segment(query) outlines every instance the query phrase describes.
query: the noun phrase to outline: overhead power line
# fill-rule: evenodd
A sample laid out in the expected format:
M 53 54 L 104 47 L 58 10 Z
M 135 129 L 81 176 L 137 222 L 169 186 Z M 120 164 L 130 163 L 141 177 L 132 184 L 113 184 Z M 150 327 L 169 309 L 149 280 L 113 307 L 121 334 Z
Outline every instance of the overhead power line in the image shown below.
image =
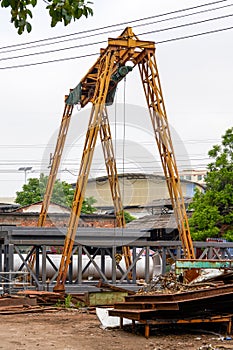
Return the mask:
M 102 40 L 104 41 L 101 41 L 93 43 L 89 43 L 81 44 L 77 46 L 77 45 L 69 47 L 61 48 L 58 49 L 45 51 L 32 53 L 26 54 L 19 56 L 14 56 L 10 57 L 0 58 L 0 61 L 14 59 L 23 58 L 31 56 L 36 56 L 44 54 L 53 53 L 67 50 L 74 49 L 78 49 L 84 47 L 98 45 L 104 43 L 106 43 L 106 40 Z
M 92 56 L 96 56 L 100 54 L 98 53 L 93 53 L 89 54 L 86 54 L 78 56 L 70 57 L 63 58 L 45 61 L 36 62 L 32 63 L 17 65 L 12 66 L 0 67 L 0 70 L 13 69 L 18 68 L 22 68 L 26 67 L 39 65 L 51 63 L 55 63 L 65 61 L 71 60 L 84 58 Z M 176 37 L 156 42 L 156 44 L 161 44 L 174 41 L 187 39 L 200 36 L 212 34 L 221 32 L 233 29 L 233 26 L 229 27 L 227 27 L 199 33 L 193 34 L 188 35 L 180 37 Z M 149 32 L 145 34 L 153 34 L 153 30 Z
M 58 52 L 73 49 L 78 49 L 84 47 L 97 45 L 102 44 L 106 42 L 106 40 L 102 40 L 104 41 L 100 41 L 92 43 L 87 43 L 68 47 L 51 50 L 39 52 L 25 54 L 23 55 L 7 57 L 0 58 L 0 61 L 15 59 L 23 58 L 27 57 L 40 55 L 45 54 Z M 194 22 L 183 24 L 165 28 L 159 29 L 153 31 L 145 32 L 138 34 L 139 35 L 153 34 L 161 32 L 163 32 L 175 29 L 182 28 L 189 26 L 197 25 L 208 22 L 222 19 L 232 17 L 233 15 L 233 14 L 227 14 L 229 15 L 225 15 L 208 19 L 206 19 Z
M 49 63 L 53 63 L 65 61 L 71 60 L 84 58 L 88 57 L 95 56 L 99 55 L 99 53 L 92 53 L 90 54 L 86 54 L 78 56 L 65 58 L 58 59 L 54 60 L 50 60 L 41 62 L 37 62 L 33 63 L 19 65 L 6 67 L 0 67 L 0 71 L 1 70 L 16 68 L 22 68 L 26 67 L 31 66 L 41 65 Z
M 221 0 L 213 2 L 199 5 L 187 8 L 181 9 L 160 14 L 129 21 L 110 25 L 92 29 L 82 31 L 77 33 L 73 33 L 60 36 L 53 37 L 47 38 L 42 39 L 29 42 L 11 45 L 5 46 L 0 48 L 1 49 L 5 49 L 22 46 L 37 43 L 46 41 L 59 39 L 61 38 L 70 37 L 75 35 L 86 34 L 91 32 L 100 30 L 107 29 L 123 25 L 126 25 L 139 22 L 143 20 L 148 20 L 161 17 L 164 16 L 178 13 L 196 9 L 201 8 L 206 6 L 210 6 L 228 1 L 229 0 Z
M 213 21 L 226 18 L 231 17 L 233 16 L 233 14 L 227 14 L 229 15 L 225 15 L 217 17 L 201 20 L 195 22 L 187 23 L 179 25 L 173 26 L 174 27 L 163 28 L 152 31 L 140 33 L 137 35 L 144 35 L 152 33 L 157 33 L 166 31 L 170 30 L 177 29 L 189 26 L 198 25 L 204 23 Z
M 161 44 L 169 42 L 181 40 L 186 39 L 192 38 L 200 36 L 212 34 L 221 32 L 233 29 L 233 26 L 225 28 L 217 29 L 210 31 L 200 33 L 192 34 L 185 36 L 174 38 L 164 40 L 160 41 L 159 41 L 155 44 Z
M 9 46 L 8 47 L 7 51 L 4 51 L 0 52 L 0 54 L 4 54 L 5 53 L 9 54 L 10 52 L 26 50 L 27 49 L 33 49 L 38 47 L 47 46 L 53 45 L 66 42 L 71 41 L 90 38 L 91 37 L 102 35 L 113 33 L 117 31 L 122 31 L 123 29 L 116 28 L 116 29 L 106 31 L 98 33 L 95 33 L 79 37 L 75 37 L 51 42 L 47 42 L 33 46 L 19 47 L 17 46 L 26 45 L 27 43 Z M 207 9 L 190 13 L 186 14 L 179 15 L 174 17 L 167 18 L 159 20 L 156 20 L 156 22 L 142 23 L 134 25 L 134 28 L 139 27 L 151 25 L 156 23 L 157 24 L 164 22 L 169 22 L 167 21 L 175 20 L 204 13 L 214 11 L 225 8 L 232 7 L 233 5 L 233 4 L 229 4 L 223 6 Z M 148 19 L 139 19 L 136 21 L 143 21 Z M 45 40 L 51 40 L 49 39 L 41 39 L 42 43 Z M 34 42 L 29 43 L 28 44 L 29 45 L 37 42 L 39 41 Z M 80 33 L 75 33 L 71 35 L 77 35 Z M 156 16 L 151 16 L 150 19 L 153 17 L 156 18 Z M 0 50 L 1 50 L 7 47 L 2 47 Z M 14 47 L 11 49 L 9 48 Z M 128 24 L 130 23 L 129 21 Z
M 39 148 L 54 147 L 54 144 L 0 144 L 0 148 L 17 148 L 15 149 L 22 148 L 27 148 L 31 150 L 33 148 Z M 210 143 L 221 142 L 221 139 L 219 138 L 217 139 L 186 139 L 179 141 L 174 141 L 174 143 L 184 143 L 184 144 L 188 143 L 197 144 Z M 83 147 L 81 146 L 82 145 L 70 143 L 72 144 L 65 143 L 65 147 L 69 147 L 73 148 L 78 147 Z M 148 142 L 147 140 L 145 141 L 141 140 L 140 142 L 144 145 L 151 145 L 155 143 L 151 141 Z

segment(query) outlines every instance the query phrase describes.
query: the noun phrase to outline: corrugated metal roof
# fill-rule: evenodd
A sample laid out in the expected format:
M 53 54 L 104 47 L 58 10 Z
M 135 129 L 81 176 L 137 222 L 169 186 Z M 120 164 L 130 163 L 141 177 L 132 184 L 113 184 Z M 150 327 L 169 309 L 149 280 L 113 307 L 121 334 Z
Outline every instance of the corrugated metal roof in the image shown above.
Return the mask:
M 175 216 L 173 213 L 169 213 L 171 214 L 149 215 L 145 216 L 139 219 L 131 221 L 128 225 L 127 223 L 127 228 L 131 228 L 148 230 L 157 229 L 177 229 L 177 225 L 176 221 Z

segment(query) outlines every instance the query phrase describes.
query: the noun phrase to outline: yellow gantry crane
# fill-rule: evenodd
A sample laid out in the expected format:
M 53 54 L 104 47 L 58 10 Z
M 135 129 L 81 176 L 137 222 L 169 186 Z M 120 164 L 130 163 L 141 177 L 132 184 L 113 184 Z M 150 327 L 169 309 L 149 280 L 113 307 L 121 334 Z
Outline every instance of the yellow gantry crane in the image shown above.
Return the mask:
M 145 41 L 139 40 L 130 27 L 127 27 L 119 37 L 114 39 L 108 39 L 108 46 L 100 51 L 100 56 L 80 82 L 65 99 L 65 107 L 49 177 L 47 186 L 38 222 L 38 226 L 44 225 L 65 142 L 66 137 L 74 105 L 80 105 L 82 109 L 90 102 L 92 106 L 76 187 L 74 198 L 57 279 L 54 291 L 64 291 L 67 272 L 71 257 L 87 183 L 98 134 L 100 135 L 111 192 L 115 210 L 117 226 L 124 227 L 125 223 L 118 179 L 116 163 L 113 148 L 111 133 L 107 111 L 107 105 L 112 104 L 117 84 L 133 69 L 138 66 L 157 145 L 159 150 L 163 169 L 176 219 L 185 257 L 189 259 L 195 259 L 194 251 L 177 167 L 161 88 L 155 55 L 155 43 L 151 41 Z M 131 265 L 131 260 L 129 247 L 122 247 L 127 269 Z

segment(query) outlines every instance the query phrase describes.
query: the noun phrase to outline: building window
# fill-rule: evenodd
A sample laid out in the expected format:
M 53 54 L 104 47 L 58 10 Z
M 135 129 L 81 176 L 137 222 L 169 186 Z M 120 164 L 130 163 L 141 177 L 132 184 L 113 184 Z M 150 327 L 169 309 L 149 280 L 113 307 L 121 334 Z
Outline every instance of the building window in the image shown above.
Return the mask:
M 197 181 L 201 181 L 203 176 L 202 175 L 198 175 L 197 179 L 199 180 Z
M 190 180 L 191 182 L 191 175 L 186 175 L 186 180 Z

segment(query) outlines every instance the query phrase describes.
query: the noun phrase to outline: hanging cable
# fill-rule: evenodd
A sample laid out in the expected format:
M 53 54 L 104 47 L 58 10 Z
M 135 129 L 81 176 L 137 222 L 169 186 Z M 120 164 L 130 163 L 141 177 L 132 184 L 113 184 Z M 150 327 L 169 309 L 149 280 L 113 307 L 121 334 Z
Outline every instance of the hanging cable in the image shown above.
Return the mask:
M 86 43 L 78 45 L 68 47 L 64 47 L 57 49 L 45 51 L 30 53 L 17 56 L 7 57 L 0 58 L 0 61 L 16 59 L 28 57 L 33 56 L 37 56 L 39 55 L 53 53 L 58 52 L 75 49 L 79 49 L 83 47 L 92 46 L 96 45 L 103 44 L 107 41 L 103 40 L 101 41 L 90 43 Z M 187 23 L 170 27 L 168 27 L 140 33 L 137 35 L 142 35 L 158 33 L 167 31 L 177 29 L 183 28 L 189 26 L 195 26 L 204 23 L 218 20 L 231 17 L 233 16 L 233 14 L 230 14 L 222 16 L 207 19 L 201 20 L 195 22 Z M 155 23 L 151 23 L 149 24 L 153 24 Z
M 117 125 L 117 95 L 118 89 L 116 86 L 116 89 L 114 101 L 114 122 L 115 126 L 114 137 L 115 138 L 114 142 L 114 146 L 115 150 L 114 149 L 115 158 L 115 162 L 117 158 L 117 148 L 116 150 L 117 142 L 117 133 L 116 129 Z M 116 227 L 116 223 L 117 221 L 115 217 L 114 230 L 114 236 L 116 233 L 115 229 Z M 116 179 L 113 180 L 116 182 Z M 115 175 L 116 177 L 116 172 Z
M 122 197 L 122 201 L 124 204 L 125 186 L 124 180 L 125 170 L 125 135 L 126 137 L 125 133 L 126 115 L 126 77 L 124 77 L 124 81 L 123 98 L 123 136 L 122 153 L 122 172 L 123 186 Z
M 44 64 L 61 62 L 71 60 L 89 57 L 92 56 L 97 56 L 100 54 L 98 53 L 90 53 L 92 54 L 87 54 L 79 56 L 64 58 L 53 60 L 24 64 L 19 65 L 11 66 L 0 67 L 0 70 L 14 69 L 17 68 L 23 68 L 31 66 L 41 65 Z M 192 38 L 205 35 L 213 34 L 225 31 L 232 30 L 233 26 L 229 27 L 227 27 L 219 29 L 215 29 L 215 30 L 198 33 L 192 35 L 188 35 L 180 37 L 175 37 L 173 38 L 155 42 L 156 45 L 159 44 L 181 40 Z M 153 32 L 148 32 L 148 35 L 155 33 L 152 31 Z
M 84 34 L 89 33 L 95 31 L 111 28 L 123 25 L 127 25 L 139 22 L 144 20 L 148 20 L 165 16 L 175 14 L 180 12 L 184 12 L 207 6 L 211 6 L 216 4 L 221 3 L 228 1 L 229 0 L 219 0 L 214 2 L 199 5 L 187 8 L 181 9 L 160 14 L 142 18 L 125 22 L 121 22 L 119 23 L 101 27 L 82 31 L 77 33 L 73 33 L 60 36 L 52 37 L 33 41 L 24 43 L 5 46 L 0 48 L 1 51 L 1 49 L 5 49 L 22 46 L 52 40 L 54 40 L 66 37 L 70 37 L 76 35 Z M 213 9 L 209 9 L 210 11 Z
M 90 38 L 91 37 L 113 33 L 124 30 L 122 29 L 124 28 L 115 28 L 115 29 L 104 31 L 99 33 L 95 33 L 79 37 L 70 38 L 52 42 L 51 43 L 47 42 L 40 44 L 39 44 L 33 46 L 19 47 L 17 46 L 25 45 L 29 45 L 38 42 L 38 41 L 23 44 L 11 45 L 3 47 L 0 47 L 0 50 L 2 50 L 8 47 L 7 51 L 0 51 L 0 53 L 1 54 L 17 51 L 36 48 L 39 47 L 48 46 L 61 43 L 77 40 Z M 233 4 L 228 4 L 226 5 L 217 7 L 203 10 L 181 15 L 171 17 L 147 23 L 142 23 L 136 24 L 135 23 L 134 28 L 156 24 L 173 20 L 181 19 L 181 18 L 193 16 L 198 14 L 202 14 L 208 12 L 219 10 L 233 6 Z M 138 21 L 142 21 L 158 17 L 159 16 L 150 16 L 152 17 L 135 20 Z M 73 33 L 75 34 L 70 34 L 73 35 L 78 35 L 81 33 Z M 128 24 L 128 25 L 134 21 L 130 21 L 132 22 L 125 23 L 123 24 Z M 41 39 L 41 41 L 46 40 L 50 40 L 48 39 Z
M 222 16 L 206 19 L 194 22 L 187 23 L 179 25 L 174 26 L 172 27 L 168 27 L 160 29 L 159 29 L 152 31 L 140 33 L 137 35 L 143 35 L 153 33 L 158 33 L 163 32 L 169 30 L 177 29 L 189 26 L 195 26 L 204 23 L 217 20 L 226 18 L 231 17 L 233 16 L 233 14 L 230 14 Z

